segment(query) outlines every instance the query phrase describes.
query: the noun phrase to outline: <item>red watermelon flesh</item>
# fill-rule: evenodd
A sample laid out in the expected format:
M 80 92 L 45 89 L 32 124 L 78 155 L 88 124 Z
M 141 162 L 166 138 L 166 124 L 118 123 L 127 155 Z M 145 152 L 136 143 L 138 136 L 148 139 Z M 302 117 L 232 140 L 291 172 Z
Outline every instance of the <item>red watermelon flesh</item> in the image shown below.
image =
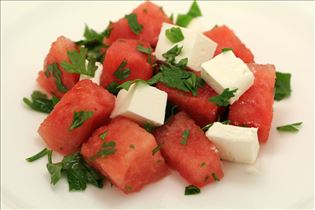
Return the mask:
M 168 164 L 182 175 L 189 183 L 199 187 L 201 187 L 207 184 L 215 181 L 215 178 L 221 179 L 223 176 L 223 172 L 221 168 L 221 161 L 217 150 L 214 144 L 206 137 L 204 133 L 185 112 L 179 112 L 166 124 L 159 128 L 153 133 L 158 143 L 161 147 L 162 154 Z M 187 129 L 189 133 L 187 140 L 187 144 L 182 144 L 183 134 Z
M 172 103 L 178 105 L 180 109 L 184 111 L 190 115 L 192 119 L 196 122 L 196 124 L 202 127 L 217 120 L 218 115 L 219 111 L 219 107 L 213 103 L 208 101 L 208 99 L 218 94 L 210 87 L 206 84 L 202 87 L 198 89 L 197 96 L 194 96 L 190 93 L 185 92 L 177 89 L 168 87 L 162 83 L 158 83 L 156 87 L 168 93 L 168 99 Z
M 131 12 L 137 15 L 138 23 L 143 26 L 142 30 L 138 35 L 133 32 L 130 28 L 127 19 L 123 18 L 111 24 L 110 27 L 112 29 L 109 37 L 104 39 L 104 44 L 110 45 L 118 39 L 122 38 L 135 39 L 145 41 L 151 44 L 152 47 L 155 47 L 157 43 L 159 34 L 162 26 L 162 22 L 171 23 L 171 21 L 164 12 L 162 8 L 153 3 L 147 0 Z
M 154 56 L 146 54 L 137 50 L 137 46 L 141 45 L 146 48 L 148 48 L 151 46 L 146 42 L 142 42 L 137 40 L 127 39 L 119 39 L 112 44 L 107 50 L 105 58 L 103 64 L 103 70 L 100 81 L 101 85 L 106 88 L 110 83 L 115 82 L 120 84 L 128 80 L 132 80 L 139 79 L 147 80 L 151 78 L 153 73 L 152 64 L 154 61 Z M 130 71 L 130 75 L 126 79 L 122 80 L 115 76 L 115 72 L 125 59 L 127 63 L 124 69 L 128 68 Z M 147 58 L 150 56 L 150 59 Z M 151 63 L 148 62 L 151 60 Z
M 206 32 L 204 32 L 205 37 L 206 36 L 217 43 L 218 45 L 215 52 L 215 56 L 221 53 L 223 48 L 232 48 L 235 55 L 241 59 L 246 63 L 253 63 L 254 61 L 254 56 L 251 52 L 241 41 L 231 29 L 224 25 L 222 26 L 217 26 L 210 30 Z
M 275 80 L 275 69 L 274 65 L 247 64 L 248 66 L 254 74 L 255 78 L 253 86 L 248 89 L 238 100 L 230 106 L 229 117 L 232 124 L 240 126 L 257 127 L 258 129 L 258 136 L 260 143 L 265 143 L 267 142 L 271 125 L 273 113 L 274 90 Z
M 95 129 L 105 123 L 109 118 L 109 116 L 114 106 L 115 101 L 115 97 L 103 88 L 88 80 L 81 80 L 71 90 L 67 92 L 40 126 L 38 132 L 50 148 L 64 155 L 70 154 L 79 150 L 81 145 L 92 133 Z M 93 111 L 93 116 L 85 121 L 81 126 L 72 130 L 69 129 L 73 122 L 74 112 L 79 112 L 82 111 Z
M 114 119 L 108 124 L 97 129 L 89 139 L 87 143 L 83 144 L 81 152 L 87 161 L 96 168 L 116 186 L 125 193 L 135 192 L 140 190 L 145 185 L 161 179 L 169 173 L 168 168 L 160 152 L 156 152 L 153 156 L 152 152 L 157 146 L 154 136 L 142 128 L 136 123 L 124 117 L 119 117 Z M 101 148 L 104 141 L 107 142 L 114 141 L 116 151 L 114 154 L 103 157 L 99 157 L 94 160 L 90 157 L 94 157 Z M 100 135 L 107 131 L 107 134 L 104 140 L 100 139 Z
M 67 54 L 68 51 L 73 51 L 78 49 L 75 43 L 69 39 L 63 36 L 59 36 L 56 41 L 52 43 L 50 50 L 44 61 L 44 70 L 40 71 L 37 80 L 41 88 L 42 88 L 49 93 L 53 94 L 59 98 L 63 96 L 65 92 L 59 90 L 57 87 L 55 78 L 52 76 L 47 77 L 44 72 L 47 71 L 48 65 L 57 64 L 61 72 L 61 80 L 63 85 L 69 90 L 78 82 L 80 76 L 81 75 L 67 72 L 61 67 L 60 63 L 63 61 L 71 62 L 70 61 Z

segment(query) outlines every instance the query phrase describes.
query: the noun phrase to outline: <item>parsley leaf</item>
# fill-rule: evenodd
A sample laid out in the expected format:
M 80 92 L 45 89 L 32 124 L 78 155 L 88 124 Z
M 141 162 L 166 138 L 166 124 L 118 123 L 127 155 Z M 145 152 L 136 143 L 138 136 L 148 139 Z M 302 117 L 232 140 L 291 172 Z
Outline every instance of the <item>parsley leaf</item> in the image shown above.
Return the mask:
M 176 21 L 176 25 L 178 25 L 184 27 L 188 26 L 188 25 L 191 21 L 193 19 L 196 17 L 202 16 L 201 10 L 200 9 L 196 1 L 197 0 L 194 0 L 194 1 L 191 6 L 190 9 L 187 14 L 179 14 L 177 17 Z
M 119 93 L 119 87 L 118 89 L 119 84 L 115 82 L 111 82 L 106 88 L 109 92 L 115 95 L 117 95 L 118 91 Z
M 220 181 L 220 180 L 215 173 L 213 173 L 211 174 L 214 180 L 216 181 Z
M 290 96 L 291 94 L 291 75 L 290 73 L 286 73 L 276 72 L 276 77 L 275 88 L 274 99 L 278 101 L 279 101 Z
M 160 152 L 161 147 L 162 146 L 158 145 L 152 150 L 152 155 L 155 155 L 159 150 Z
M 104 140 L 108 133 L 108 130 L 105 131 L 101 134 L 98 136 L 103 140 Z
M 190 186 L 186 186 L 185 189 L 185 195 L 188 195 L 199 194 L 201 191 L 199 188 L 193 185 L 188 185 Z
M 125 68 L 126 64 L 127 66 L 127 61 L 125 58 L 118 67 L 116 71 L 115 70 L 114 75 L 120 80 L 124 80 L 128 78 L 130 74 L 130 70 L 129 68 Z
M 166 30 L 165 33 L 166 37 L 173 43 L 176 43 L 181 41 L 184 40 L 184 36 L 180 28 L 178 27 L 173 27 L 171 28 Z
M 95 155 L 90 158 L 93 161 L 100 157 L 103 158 L 116 153 L 116 148 L 115 150 L 116 142 L 114 141 L 108 141 L 110 142 L 105 142 L 103 143 L 101 148 Z
M 144 46 L 140 44 L 136 46 L 138 47 L 136 49 L 140 52 L 144 53 L 145 54 L 151 55 L 152 52 L 152 48 L 149 47 L 149 48 L 144 47 Z
M 52 63 L 54 64 L 48 65 L 46 72 L 45 70 L 45 74 L 47 78 L 51 76 L 54 77 L 56 86 L 57 86 L 58 91 L 64 93 L 68 91 L 67 87 L 65 87 L 63 83 L 61 78 L 62 74 L 62 73 L 57 64 L 56 63 Z
M 233 51 L 233 49 L 231 48 L 223 48 L 221 52 L 223 53 L 229 51 Z
M 184 130 L 184 132 L 182 134 L 182 139 L 180 143 L 183 145 L 186 145 L 187 143 L 187 142 L 190 132 L 189 130 Z
M 237 90 L 238 89 L 231 90 L 228 88 L 226 88 L 220 95 L 209 98 L 209 101 L 214 103 L 219 106 L 228 106 L 229 104 L 229 99 L 235 96 L 234 94 Z
M 37 160 L 43 157 L 49 153 L 49 150 L 46 148 L 44 149 L 38 153 L 26 159 L 28 162 L 32 162 Z
M 104 48 L 105 48 L 109 47 L 103 44 L 103 40 L 106 36 L 107 39 L 109 37 L 112 30 L 112 23 L 110 22 L 108 26 L 103 32 L 99 33 L 85 25 L 84 35 L 85 39 L 83 40 L 77 41 L 76 44 L 83 46 L 88 49 L 88 52 L 87 57 L 89 58 L 93 58 L 97 61 L 102 62 L 104 57 L 104 51 L 101 50 Z
M 77 50 L 67 52 L 69 58 L 71 62 L 72 63 L 70 63 L 66 61 L 61 62 L 61 65 L 65 71 L 72 73 L 76 73 L 86 75 L 93 77 L 97 68 L 96 64 L 95 66 L 96 59 L 94 58 L 89 58 L 88 63 L 88 65 L 86 65 L 87 54 L 88 50 L 85 48 L 80 47 L 80 52 L 75 51 Z
M 73 119 L 72 123 L 69 129 L 70 130 L 72 130 L 79 127 L 87 120 L 93 116 L 93 112 L 91 111 L 80 111 L 78 112 L 74 112 Z
M 57 97 L 53 96 L 52 95 L 52 99 L 48 99 L 47 95 L 39 91 L 33 91 L 32 96 L 31 94 L 31 99 L 29 99 L 25 97 L 23 98 L 23 102 L 33 109 L 33 110 L 45 113 L 50 113 L 53 109 L 56 104 L 59 100 Z
M 60 163 L 47 163 L 47 165 L 46 166 L 51 176 L 51 184 L 55 185 L 61 178 L 62 166 L 62 164 Z
M 130 14 L 125 16 L 126 20 L 127 19 L 129 26 L 133 33 L 137 35 L 140 34 L 143 28 L 143 26 L 138 23 L 137 16 L 137 15 L 132 13 Z
M 297 122 L 299 123 L 287 124 L 289 125 L 278 126 L 277 129 L 278 131 L 289 132 L 298 132 L 300 127 L 302 124 L 302 122 Z
M 167 63 L 174 64 L 175 62 L 176 55 L 177 57 L 181 52 L 183 48 L 183 46 L 179 47 L 178 46 L 178 45 L 176 45 L 173 47 L 165 53 L 164 53 L 161 55 L 165 58 Z
M 143 127 L 147 132 L 152 133 L 154 132 L 155 128 L 153 125 L 147 122 L 143 125 Z

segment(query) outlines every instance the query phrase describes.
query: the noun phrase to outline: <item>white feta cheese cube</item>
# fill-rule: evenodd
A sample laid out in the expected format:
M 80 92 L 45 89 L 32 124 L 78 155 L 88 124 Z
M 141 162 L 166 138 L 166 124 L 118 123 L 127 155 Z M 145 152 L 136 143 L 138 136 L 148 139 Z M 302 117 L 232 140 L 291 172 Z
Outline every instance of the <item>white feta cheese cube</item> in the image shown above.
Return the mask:
M 228 88 L 231 90 L 238 88 L 234 95 L 229 101 L 231 105 L 232 104 L 239 99 L 242 94 L 253 85 L 254 81 L 254 76 L 245 63 L 234 55 L 233 51 L 229 50 L 230 51 L 223 52 L 212 59 L 202 64 L 201 76 L 206 82 L 210 86 L 220 95 L 224 89 Z
M 139 83 L 132 84 L 127 91 L 123 89 L 119 91 L 116 100 L 114 109 L 111 114 L 110 118 L 113 118 L 119 115 L 125 116 L 138 122 L 141 124 L 143 124 L 147 122 L 155 126 L 159 126 L 164 124 L 164 120 L 166 107 L 167 97 L 167 93 L 156 88 L 141 82 L 137 82 Z
M 215 42 L 205 36 L 201 32 L 197 32 L 194 30 L 189 29 L 180 27 L 181 30 L 183 34 L 184 38 L 181 42 L 173 43 L 166 37 L 165 32 L 167 29 L 171 29 L 173 27 L 179 27 L 171 24 L 163 23 L 156 49 L 155 53 L 158 60 L 165 61 L 165 59 L 162 55 L 176 45 L 180 47 L 183 46 L 181 53 L 176 58 L 176 62 L 177 62 L 184 58 L 188 58 L 188 62 L 187 66 L 195 71 L 201 71 L 201 64 L 211 59 L 213 56 L 217 46 Z
M 97 69 L 96 69 L 94 77 L 86 76 L 88 75 L 82 75 L 81 73 L 80 78 L 80 80 L 87 79 L 88 79 L 95 83 L 99 85 L 100 83 L 100 78 L 103 68 L 102 64 L 98 62 L 96 62 Z M 87 66 L 87 61 L 86 64 Z
M 216 122 L 207 130 L 206 135 L 216 146 L 219 151 L 220 157 L 224 160 L 241 163 L 254 163 L 257 157 L 259 150 L 259 143 L 257 133 L 257 128 L 240 127 L 238 126 L 228 125 Z

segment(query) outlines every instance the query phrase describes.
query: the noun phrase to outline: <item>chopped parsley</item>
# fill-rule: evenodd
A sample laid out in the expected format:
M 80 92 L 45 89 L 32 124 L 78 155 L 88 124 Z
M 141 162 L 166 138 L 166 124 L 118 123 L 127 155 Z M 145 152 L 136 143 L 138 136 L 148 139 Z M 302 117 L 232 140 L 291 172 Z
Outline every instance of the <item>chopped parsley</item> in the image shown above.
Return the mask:
M 120 64 L 117 69 L 114 73 L 115 77 L 119 79 L 120 80 L 124 80 L 128 78 L 130 74 L 131 73 L 129 68 L 125 68 L 126 64 L 127 66 L 127 61 L 125 58 Z
M 70 130 L 72 130 L 79 127 L 87 120 L 93 116 L 93 112 L 91 111 L 80 111 L 78 112 L 74 112 L 72 123 L 69 129 Z
M 297 122 L 299 123 L 287 124 L 289 125 L 278 126 L 277 129 L 278 131 L 287 132 L 298 132 L 302 124 L 302 122 Z
M 130 14 L 125 16 L 126 20 L 127 18 L 128 24 L 131 30 L 134 34 L 139 35 L 141 32 L 143 28 L 143 26 L 138 23 L 137 16 L 137 15 L 132 13 Z
M 169 18 L 171 21 L 172 23 L 174 20 L 174 14 L 172 12 L 171 15 L 170 14 Z
M 145 54 L 151 55 L 152 51 L 152 48 L 149 47 L 147 48 L 140 44 L 136 46 L 138 47 L 136 49 L 140 52 L 144 53 Z
M 231 48 L 223 48 L 221 52 L 223 53 L 229 51 L 233 51 L 233 49 Z
M 238 89 L 231 90 L 228 88 L 226 88 L 220 95 L 209 98 L 209 101 L 214 103 L 219 106 L 228 106 L 229 104 L 229 102 L 230 98 L 231 98 L 235 96 L 234 94 L 237 90 Z
M 186 186 L 185 189 L 185 195 L 190 195 L 199 194 L 201 191 L 199 188 L 193 185 L 188 185 L 190 186 Z
M 152 155 L 155 155 L 159 150 L 160 152 L 161 147 L 162 146 L 158 145 L 152 150 Z
M 149 133 L 153 133 L 155 129 L 155 128 L 152 124 L 148 123 L 145 123 L 143 126 L 145 130 L 149 132 Z
M 119 93 L 119 87 L 118 89 L 119 84 L 115 82 L 111 82 L 107 87 L 106 89 L 111 93 L 115 95 L 117 95 L 118 91 Z
M 32 162 L 37 160 L 45 156 L 49 153 L 50 150 L 49 150 L 46 148 L 42 150 L 38 153 L 26 159 L 28 162 Z
M 80 52 L 79 52 L 75 50 L 73 51 L 68 51 L 67 53 L 71 63 L 70 63 L 66 61 L 61 62 L 61 65 L 66 72 L 81 74 L 89 76 L 94 77 L 97 66 L 95 65 L 96 59 L 92 57 L 90 58 L 88 58 L 88 65 L 86 65 L 86 62 L 88 50 L 85 48 L 80 47 Z
M 274 99 L 278 101 L 279 101 L 290 96 L 291 94 L 291 74 L 289 73 L 276 72 L 275 90 L 274 95 Z
M 183 40 L 184 40 L 184 36 L 180 28 L 178 27 L 173 27 L 171 28 L 166 30 L 165 33 L 165 34 L 169 41 L 173 43 L 177 43 Z
M 175 62 L 176 55 L 177 57 L 181 52 L 183 48 L 183 46 L 179 47 L 180 46 L 176 45 L 163 54 L 161 55 L 167 60 L 165 61 L 171 64 L 174 64 Z
M 23 102 L 33 109 L 33 110 L 45 113 L 50 113 L 53 109 L 55 105 L 59 102 L 59 99 L 53 95 L 51 99 L 48 99 L 47 95 L 39 91 L 33 91 L 32 96 L 31 94 L 31 99 L 29 99 L 25 97 L 23 98 Z
M 202 16 L 201 10 L 200 9 L 196 1 L 197 0 L 194 0 L 194 1 L 191 6 L 187 14 L 179 14 L 177 17 L 176 21 L 176 25 L 178 25 L 184 27 L 188 26 L 188 25 L 191 21 L 193 19 L 197 17 Z
M 105 131 L 99 135 L 100 139 L 104 140 L 108 133 L 108 130 Z
M 54 76 L 56 86 L 57 86 L 58 91 L 64 93 L 68 91 L 67 87 L 65 87 L 63 83 L 61 78 L 62 74 L 62 73 L 57 64 L 55 63 L 52 64 L 47 66 L 47 70 L 44 72 L 46 77 L 48 78 L 52 76 L 53 78 Z
M 214 180 L 216 181 L 220 181 L 220 180 L 215 173 L 213 173 L 211 174 Z
M 112 30 L 112 23 L 110 22 L 108 26 L 103 32 L 99 33 L 85 25 L 84 35 L 83 35 L 85 39 L 83 40 L 77 41 L 76 44 L 80 45 L 85 47 L 88 51 L 87 57 L 89 58 L 93 58 L 97 61 L 102 62 L 104 57 L 104 51 L 101 50 L 104 48 L 105 48 L 109 47 L 103 44 L 103 39 L 109 37 Z
M 112 155 L 116 153 L 116 142 L 114 141 L 110 141 L 108 142 L 103 142 L 103 143 L 100 150 L 93 156 L 90 159 L 93 161 L 97 159 L 95 158 L 104 158 L 110 155 Z
M 182 139 L 180 143 L 183 145 L 186 145 L 187 143 L 187 141 L 190 133 L 191 132 L 187 129 L 183 131 L 182 135 Z

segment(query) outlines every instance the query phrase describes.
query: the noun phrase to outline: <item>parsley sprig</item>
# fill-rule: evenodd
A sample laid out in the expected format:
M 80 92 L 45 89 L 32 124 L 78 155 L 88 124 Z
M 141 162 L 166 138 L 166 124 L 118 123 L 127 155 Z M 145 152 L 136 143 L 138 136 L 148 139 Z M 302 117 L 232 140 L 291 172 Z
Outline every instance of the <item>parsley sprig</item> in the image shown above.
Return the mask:
M 188 26 L 188 25 L 193 19 L 197 17 L 202 16 L 201 10 L 200 9 L 196 1 L 197 0 L 194 0 L 194 1 L 191 6 L 187 14 L 179 14 L 177 17 L 176 21 L 176 25 L 178 25 L 184 27 Z
M 47 95 L 39 91 L 33 91 L 32 96 L 31 94 L 31 99 L 29 99 L 25 97 L 23 98 L 23 102 L 29 106 L 33 110 L 45 113 L 50 113 L 53 109 L 55 105 L 59 102 L 59 99 L 53 95 L 51 99 L 48 99 Z
M 125 16 L 126 20 L 127 18 L 128 24 L 131 30 L 134 34 L 139 35 L 141 32 L 143 28 L 143 26 L 142 25 L 138 23 L 137 16 L 137 15 L 132 13 L 130 14 Z
M 278 101 L 279 101 L 290 96 L 291 94 L 291 74 L 289 73 L 276 72 L 276 79 L 275 86 L 274 99 Z
M 168 28 L 165 32 L 165 36 L 169 39 L 168 40 L 173 43 L 177 43 L 183 40 L 184 40 L 184 36 L 180 28 L 178 27 L 173 27 L 169 29 Z
M 74 112 L 73 117 L 72 123 L 70 127 L 69 128 L 70 131 L 81 126 L 86 121 L 93 116 L 94 113 L 91 111 L 81 111 L 77 112 Z
M 61 65 L 64 70 L 71 73 L 76 73 L 85 75 L 89 76 L 94 77 L 95 72 L 97 68 L 96 64 L 95 66 L 96 60 L 96 59 L 92 57 L 88 58 L 88 65 L 86 65 L 86 62 L 88 50 L 85 48 L 83 48 L 81 47 L 79 52 L 75 50 L 76 51 L 68 51 L 67 53 L 69 58 L 71 62 L 70 63 L 66 61 L 61 62 Z
M 115 77 L 119 79 L 120 80 L 124 80 L 128 78 L 131 72 L 129 68 L 125 68 L 126 64 L 127 66 L 127 61 L 125 58 L 118 67 L 116 71 L 114 73 Z
M 235 96 L 236 95 L 234 95 L 237 90 L 237 89 L 230 90 L 229 88 L 226 88 L 220 95 L 209 98 L 209 101 L 214 103 L 219 106 L 228 106 L 229 104 L 230 97 L 231 98 Z
M 44 73 L 47 78 L 52 77 L 55 79 L 55 83 L 58 90 L 59 91 L 63 93 L 67 92 L 68 90 L 68 88 L 63 84 L 62 79 L 62 73 L 57 64 L 58 63 L 54 63 L 52 64 L 47 66 L 47 70 Z
M 289 124 L 281 126 L 278 126 L 277 129 L 278 131 L 287 132 L 298 132 L 302 124 L 302 122 L 298 122 L 298 123 Z

